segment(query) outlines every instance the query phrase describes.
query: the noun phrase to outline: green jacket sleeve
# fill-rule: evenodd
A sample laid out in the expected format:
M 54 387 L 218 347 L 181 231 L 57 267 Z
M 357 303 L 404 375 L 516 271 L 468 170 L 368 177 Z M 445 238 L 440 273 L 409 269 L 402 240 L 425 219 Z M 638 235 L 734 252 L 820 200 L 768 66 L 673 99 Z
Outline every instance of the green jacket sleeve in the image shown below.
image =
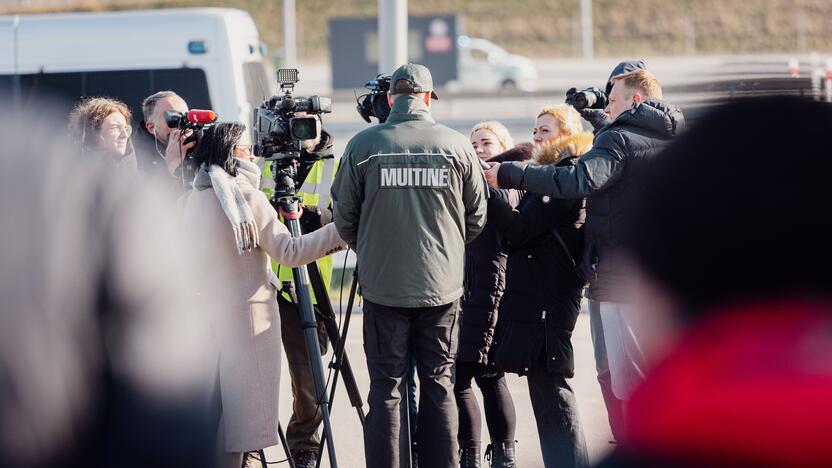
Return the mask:
M 352 145 L 348 143 L 342 158 L 332 186 L 333 214 L 333 219 L 339 234 L 352 250 L 357 251 L 356 246 L 358 234 L 358 227 L 363 199 L 364 184 L 356 167 L 355 160 L 352 150 Z
M 551 166 L 525 165 L 517 163 L 503 163 L 498 173 L 498 182 L 501 188 L 517 188 L 561 199 L 581 199 L 612 184 L 620 175 L 624 168 L 624 151 L 625 143 L 621 134 L 617 132 L 604 132 L 598 136 L 591 150 L 580 158 L 575 166 Z
M 466 150 L 465 160 L 467 169 L 463 182 L 463 201 L 465 208 L 466 225 L 465 242 L 471 242 L 484 228 L 486 220 L 488 193 L 484 172 L 475 153 L 472 148 Z

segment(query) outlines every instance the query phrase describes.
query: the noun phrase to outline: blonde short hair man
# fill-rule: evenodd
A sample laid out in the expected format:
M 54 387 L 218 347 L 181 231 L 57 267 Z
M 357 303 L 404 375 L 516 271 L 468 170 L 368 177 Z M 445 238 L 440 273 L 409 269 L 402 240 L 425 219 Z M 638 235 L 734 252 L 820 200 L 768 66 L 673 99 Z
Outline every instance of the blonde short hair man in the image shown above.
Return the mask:
M 609 97 L 609 101 L 607 107 L 603 110 L 611 119 L 615 119 L 624 112 L 633 108 L 638 104 L 644 101 L 651 100 L 662 100 L 662 91 L 661 86 L 658 80 L 653 74 L 646 70 L 639 70 L 634 72 L 614 77 L 612 81 L 613 85 Z

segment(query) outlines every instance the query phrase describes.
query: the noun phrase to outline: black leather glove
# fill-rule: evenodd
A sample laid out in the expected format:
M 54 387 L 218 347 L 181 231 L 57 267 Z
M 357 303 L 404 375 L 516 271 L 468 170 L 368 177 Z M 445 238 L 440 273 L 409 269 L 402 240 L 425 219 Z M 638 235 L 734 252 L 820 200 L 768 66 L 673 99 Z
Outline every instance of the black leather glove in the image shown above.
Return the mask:
M 611 123 L 611 119 L 600 109 L 583 109 L 579 111 L 582 117 L 588 122 L 589 122 L 596 131 L 606 126 Z
M 329 208 L 321 209 L 317 206 L 304 206 L 302 215 L 300 221 L 302 232 L 306 233 L 310 233 L 332 222 L 332 213 Z

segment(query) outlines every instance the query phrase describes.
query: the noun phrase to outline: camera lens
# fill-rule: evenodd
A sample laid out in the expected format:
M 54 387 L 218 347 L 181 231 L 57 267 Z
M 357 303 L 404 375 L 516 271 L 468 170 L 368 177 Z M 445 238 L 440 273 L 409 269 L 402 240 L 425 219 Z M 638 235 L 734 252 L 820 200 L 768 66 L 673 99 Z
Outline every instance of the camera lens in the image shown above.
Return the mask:
M 317 137 L 317 123 L 315 118 L 309 117 L 304 117 L 302 118 L 292 118 L 290 124 L 290 129 L 293 139 L 300 140 L 309 140 Z
M 575 101 L 575 107 L 579 109 L 591 108 L 595 104 L 596 100 L 595 94 L 587 91 L 583 91 L 576 94 L 574 99 Z

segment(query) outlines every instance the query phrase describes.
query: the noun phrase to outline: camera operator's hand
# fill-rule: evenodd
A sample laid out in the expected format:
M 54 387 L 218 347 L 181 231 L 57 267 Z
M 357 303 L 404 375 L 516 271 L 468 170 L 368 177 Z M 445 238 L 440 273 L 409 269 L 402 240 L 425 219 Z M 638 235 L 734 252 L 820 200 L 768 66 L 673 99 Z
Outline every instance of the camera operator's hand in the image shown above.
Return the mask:
M 300 221 L 303 233 L 311 233 L 329 223 L 332 222 L 332 213 L 329 208 L 323 209 L 323 210 L 316 206 L 303 206 L 303 212 Z
M 196 145 L 196 141 L 183 142 L 192 135 L 192 131 L 187 129 L 184 133 L 179 129 L 175 129 L 170 132 L 167 146 L 165 152 L 165 160 L 168 171 L 173 175 L 177 168 L 181 165 L 185 155 L 188 151 Z

